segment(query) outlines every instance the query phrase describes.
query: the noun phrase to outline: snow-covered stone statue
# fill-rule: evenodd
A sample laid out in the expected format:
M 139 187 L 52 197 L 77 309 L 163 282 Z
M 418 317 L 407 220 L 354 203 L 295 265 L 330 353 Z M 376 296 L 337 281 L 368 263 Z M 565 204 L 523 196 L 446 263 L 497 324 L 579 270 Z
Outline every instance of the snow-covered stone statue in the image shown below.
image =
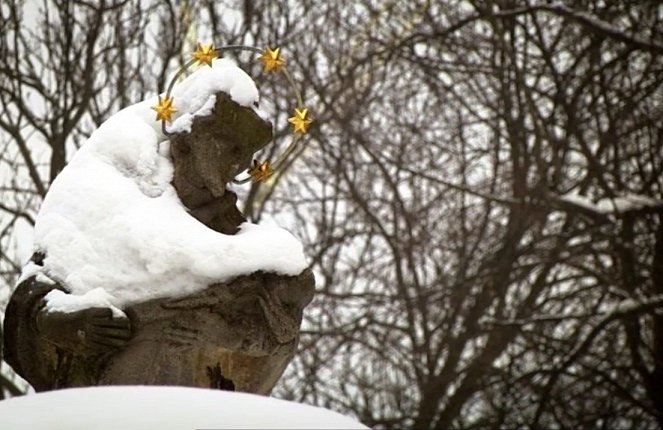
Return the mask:
M 154 120 L 154 98 L 129 107 L 109 118 L 90 137 L 52 184 L 37 217 L 35 228 L 35 252 L 8 304 L 4 325 L 5 360 L 38 391 L 76 386 L 130 384 L 199 386 L 268 394 L 295 353 L 303 308 L 312 300 L 314 283 L 299 242 L 286 230 L 248 223 L 236 206 L 236 196 L 226 185 L 251 164 L 254 154 L 272 139 L 271 125 L 255 108 L 259 93 L 250 77 L 229 60 L 222 59 L 195 72 L 172 90 L 178 110 L 166 136 L 159 122 Z

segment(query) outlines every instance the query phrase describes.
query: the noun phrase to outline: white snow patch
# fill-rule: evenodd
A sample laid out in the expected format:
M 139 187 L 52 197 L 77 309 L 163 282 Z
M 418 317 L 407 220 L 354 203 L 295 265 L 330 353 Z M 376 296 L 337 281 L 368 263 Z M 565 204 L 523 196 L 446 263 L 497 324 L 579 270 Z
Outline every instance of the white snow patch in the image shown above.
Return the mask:
M 564 195 L 560 196 L 560 200 L 562 200 L 584 208 L 594 211 L 596 211 L 596 205 L 592 201 L 592 200 L 585 196 L 580 195 L 575 193 L 569 193 Z
M 169 132 L 183 132 L 190 133 L 194 118 L 211 114 L 215 105 L 216 101 L 216 95 L 212 94 L 208 99 L 202 107 L 192 113 L 186 113 L 182 115 L 176 120 L 173 123 L 168 129 Z
M 97 129 L 53 182 L 36 219 L 34 248 L 46 254 L 42 271 L 78 296 L 102 287 L 112 298 L 105 297 L 117 307 L 161 297 L 178 297 L 198 291 L 213 283 L 228 281 L 237 276 L 263 270 L 288 275 L 298 275 L 306 266 L 302 245 L 290 233 L 277 227 L 243 224 L 238 235 L 225 235 L 211 230 L 188 214 L 171 184 L 173 168 L 166 139 L 151 107 L 157 103 L 155 98 L 126 108 L 111 117 Z M 258 97 L 254 82 L 231 61 L 223 59 L 214 62 L 214 67 L 202 67 L 173 89 L 179 116 L 197 114 L 211 108 L 211 96 L 218 91 L 226 91 L 240 104 L 252 104 Z M 38 270 L 28 265 L 27 272 Z
M 232 100 L 245 107 L 253 107 L 254 103 L 259 101 L 259 94 L 254 81 L 230 59 L 224 58 L 213 60 L 213 67 L 201 66 L 190 76 L 174 88 L 171 94 L 174 98 L 175 106 L 178 110 L 178 114 L 193 113 L 199 110 L 209 102 L 209 96 L 221 91 L 230 95 Z
M 43 266 L 38 265 L 31 261 L 29 261 L 23 268 L 20 276 L 18 280 L 17 285 L 23 282 L 32 276 L 36 276 L 36 280 L 43 283 L 50 284 L 55 284 L 55 282 L 43 273 Z
M 560 196 L 561 200 L 571 203 L 597 213 L 606 215 L 631 211 L 652 207 L 659 207 L 663 206 L 663 201 L 646 196 L 634 194 L 627 194 L 623 196 L 618 196 L 614 198 L 604 198 L 595 203 L 590 198 L 572 193 Z
M 107 293 L 103 288 L 97 288 L 82 295 L 76 295 L 68 294 L 60 290 L 51 290 L 44 298 L 46 303 L 45 310 L 48 312 L 61 312 L 68 313 L 96 307 L 111 308 L 114 317 L 127 317 L 124 313 L 112 303 L 114 298 Z
M 663 201 L 654 199 L 647 196 L 632 194 L 627 194 L 625 197 L 605 198 L 598 201 L 596 205 L 597 209 L 603 213 L 621 213 L 629 211 L 638 210 L 650 207 L 655 207 L 663 205 Z
M 364 425 L 350 418 L 327 409 L 251 394 L 197 388 L 156 386 L 106 386 L 57 390 L 0 401 L 0 421 L 6 429 L 37 430 L 49 429 L 56 430 L 86 429 L 105 430 L 127 429 L 138 430 L 227 429 L 368 429 Z
M 631 298 L 627 298 L 615 304 L 608 312 L 611 313 L 622 313 L 632 311 L 642 304 L 641 303 Z
M 259 94 L 255 82 L 230 59 L 223 58 L 213 60 L 213 67 L 202 66 L 191 76 L 175 87 L 171 94 L 174 99 L 174 103 L 178 111 L 174 116 L 175 120 L 166 129 L 170 132 L 190 132 L 193 118 L 211 113 L 216 101 L 215 93 L 221 91 L 229 94 L 232 100 L 243 106 L 253 108 L 255 103 L 259 101 Z M 154 100 L 152 105 L 157 104 Z
M 663 294 L 640 298 L 627 298 L 615 303 L 604 306 L 601 310 L 606 314 L 621 314 L 633 311 L 641 307 L 661 304 L 663 301 Z

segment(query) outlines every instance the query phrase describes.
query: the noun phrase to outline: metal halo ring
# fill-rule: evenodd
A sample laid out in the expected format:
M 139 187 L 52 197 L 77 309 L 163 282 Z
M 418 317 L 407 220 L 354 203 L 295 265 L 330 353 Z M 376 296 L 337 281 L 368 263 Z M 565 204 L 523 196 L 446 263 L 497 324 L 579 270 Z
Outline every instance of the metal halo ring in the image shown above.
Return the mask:
M 269 176 L 285 164 L 289 156 L 294 152 L 301 137 L 301 133 L 295 133 L 292 137 L 291 141 L 286 149 L 271 166 L 268 161 L 262 164 L 272 171 L 264 178 L 259 178 L 256 180 L 262 180 Z M 219 59 L 224 51 L 249 51 L 262 54 L 268 51 L 256 47 L 245 45 L 225 45 L 214 49 L 215 54 Z M 183 65 L 170 80 L 167 90 L 165 95 L 166 99 L 170 99 L 172 91 L 177 80 L 194 64 L 200 60 L 192 58 Z M 281 71 L 284 75 L 295 95 L 299 107 L 303 109 L 304 103 L 301 94 L 296 85 L 292 76 L 285 65 L 280 65 L 277 71 Z M 250 168 L 249 171 L 249 176 L 243 179 L 233 179 L 232 183 L 239 184 L 244 184 L 255 178 Z M 162 131 L 165 136 L 170 136 L 174 134 L 169 132 L 166 128 L 166 119 L 161 119 L 161 125 Z

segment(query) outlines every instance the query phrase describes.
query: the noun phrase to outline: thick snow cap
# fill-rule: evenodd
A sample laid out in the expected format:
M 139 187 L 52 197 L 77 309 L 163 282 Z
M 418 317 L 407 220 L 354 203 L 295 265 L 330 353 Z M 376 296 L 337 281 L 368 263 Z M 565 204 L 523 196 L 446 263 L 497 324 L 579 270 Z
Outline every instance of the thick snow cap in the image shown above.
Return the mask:
M 112 116 L 97 129 L 53 182 L 37 217 L 35 228 L 35 250 L 46 253 L 43 269 L 27 265 L 23 278 L 37 272 L 67 287 L 73 295 L 82 296 L 79 304 L 74 297 L 63 298 L 61 294 L 51 294 L 47 297 L 49 308 L 64 310 L 111 303 L 118 307 L 155 298 L 183 296 L 205 288 L 212 283 L 227 281 L 237 276 L 260 270 L 288 275 L 298 275 L 306 266 L 302 246 L 290 233 L 280 228 L 244 223 L 236 235 L 224 235 L 208 228 L 188 214 L 171 184 L 173 169 L 167 141 L 151 107 L 157 104 L 156 97 L 128 107 Z M 240 105 L 252 107 L 259 96 L 253 80 L 230 60 L 215 60 L 213 68 L 203 66 L 174 88 L 173 94 L 178 111 L 172 126 L 185 132 L 195 116 L 208 114 L 214 105 L 216 91 L 225 91 Z

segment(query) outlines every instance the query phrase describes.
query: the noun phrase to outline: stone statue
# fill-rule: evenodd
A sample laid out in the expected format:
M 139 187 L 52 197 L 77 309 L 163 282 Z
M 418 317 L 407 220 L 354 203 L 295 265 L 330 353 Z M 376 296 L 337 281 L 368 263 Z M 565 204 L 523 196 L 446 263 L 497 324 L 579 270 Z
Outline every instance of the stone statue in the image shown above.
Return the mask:
M 128 317 L 114 317 L 110 308 L 95 307 L 67 313 L 44 310 L 44 296 L 56 288 L 68 293 L 67 286 L 43 281 L 36 276 L 28 277 L 14 291 L 6 310 L 4 325 L 4 359 L 38 391 L 79 386 L 129 384 L 196 386 L 264 394 L 269 394 L 293 356 L 297 345 L 303 309 L 313 298 L 314 280 L 311 272 L 307 270 L 294 277 L 260 272 L 238 277 L 229 282 L 211 285 L 203 291 L 178 299 L 161 298 L 139 303 L 123 310 Z M 213 114 L 194 119 L 190 133 L 179 133 L 171 136 L 171 154 L 175 169 L 173 183 L 181 200 L 191 215 L 212 229 L 225 234 L 234 234 L 245 219 L 236 206 L 237 196 L 225 187 L 235 176 L 249 167 L 254 154 L 272 140 L 271 125 L 249 108 L 238 105 L 227 94 L 219 92 Z M 43 264 L 44 255 L 36 253 L 31 260 L 37 265 Z

